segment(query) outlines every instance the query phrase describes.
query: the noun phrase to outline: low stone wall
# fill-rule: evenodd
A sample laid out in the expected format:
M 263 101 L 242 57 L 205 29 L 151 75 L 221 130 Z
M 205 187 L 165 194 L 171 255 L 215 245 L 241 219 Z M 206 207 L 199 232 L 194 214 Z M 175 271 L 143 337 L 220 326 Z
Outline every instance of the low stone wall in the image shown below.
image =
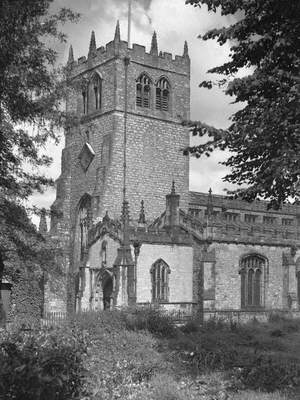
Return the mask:
M 214 310 L 216 311 L 206 310 L 204 312 L 204 320 L 206 321 L 210 319 L 223 320 L 221 321 L 228 322 L 244 323 L 255 320 L 259 322 L 267 322 L 271 318 L 281 317 L 292 318 L 300 318 L 300 311 L 296 311 L 282 310 L 270 309 L 272 310 Z

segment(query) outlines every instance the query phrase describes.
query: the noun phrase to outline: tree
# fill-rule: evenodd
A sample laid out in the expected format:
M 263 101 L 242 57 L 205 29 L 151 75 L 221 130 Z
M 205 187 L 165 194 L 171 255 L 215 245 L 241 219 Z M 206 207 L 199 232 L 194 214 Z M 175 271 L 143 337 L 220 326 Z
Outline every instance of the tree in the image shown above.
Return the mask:
M 50 14 L 49 8 L 53 0 L 2 0 L 0 6 L 0 46 L 1 50 L 0 67 L 0 286 L 5 265 L 13 265 L 8 261 L 17 259 L 20 265 L 40 265 L 46 246 L 43 239 L 29 219 L 23 202 L 35 191 L 41 191 L 53 181 L 36 171 L 41 166 L 48 166 L 52 159 L 41 152 L 49 139 L 58 140 L 58 132 L 56 128 L 66 121 L 67 116 L 61 111 L 65 88 L 62 69 L 55 68 L 56 52 L 47 44 L 50 40 L 65 41 L 66 37 L 60 30 L 60 25 L 69 21 L 75 21 L 79 16 L 68 9 L 62 9 L 55 14 Z M 2 312 L 0 291 L 0 321 Z
M 231 168 L 231 172 L 224 177 L 225 181 L 244 186 L 230 193 L 249 201 L 259 198 L 269 199 L 271 206 L 278 207 L 289 198 L 300 201 L 300 188 L 299 184 L 300 172 L 300 109 L 299 105 L 300 91 L 300 26 L 299 22 L 300 4 L 299 0 L 189 0 L 185 2 L 200 7 L 205 4 L 211 12 L 221 11 L 221 15 L 238 15 L 236 22 L 229 26 L 210 30 L 202 37 L 203 40 L 216 39 L 220 45 L 230 42 L 230 61 L 213 68 L 207 72 L 224 75 L 225 78 L 216 82 L 204 81 L 199 85 L 210 89 L 214 84 L 225 88 L 228 95 L 235 96 L 235 102 L 247 103 L 243 108 L 232 116 L 232 123 L 228 130 L 218 130 L 199 122 L 189 122 L 194 135 L 208 135 L 208 141 L 202 145 L 192 147 L 186 150 L 199 158 L 203 153 L 207 155 L 216 148 L 231 151 L 231 155 L 223 164 Z M 244 67 L 248 68 L 249 74 L 241 78 L 233 78 L 238 71 Z

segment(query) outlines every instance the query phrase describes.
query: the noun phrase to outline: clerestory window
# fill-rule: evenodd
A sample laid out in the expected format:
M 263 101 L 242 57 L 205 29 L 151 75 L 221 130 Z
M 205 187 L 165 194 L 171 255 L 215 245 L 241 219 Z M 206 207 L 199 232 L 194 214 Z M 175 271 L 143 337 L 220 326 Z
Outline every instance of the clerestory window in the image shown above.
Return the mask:
M 169 297 L 169 280 L 170 268 L 162 259 L 158 259 L 152 266 L 150 271 L 151 275 L 152 283 L 152 302 L 167 302 Z
M 170 86 L 168 80 L 165 78 L 161 78 L 158 82 L 156 86 L 156 109 L 164 111 L 169 111 L 170 107 Z
M 138 78 L 136 85 L 136 104 L 138 107 L 149 108 L 150 108 L 151 85 L 151 80 L 147 75 L 143 74 Z
M 250 255 L 244 257 L 241 262 L 241 267 L 240 271 L 241 279 L 241 308 L 254 307 L 262 307 L 264 304 L 264 291 L 265 289 L 264 284 L 266 272 L 266 260 L 262 257 L 258 255 Z

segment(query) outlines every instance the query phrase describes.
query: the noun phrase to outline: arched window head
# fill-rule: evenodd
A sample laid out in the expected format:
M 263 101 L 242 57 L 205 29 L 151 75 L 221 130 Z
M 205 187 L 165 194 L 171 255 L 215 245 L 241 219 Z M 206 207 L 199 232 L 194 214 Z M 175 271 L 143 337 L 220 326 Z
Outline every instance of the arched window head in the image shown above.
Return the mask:
M 156 86 L 156 109 L 164 111 L 169 111 L 170 107 L 170 86 L 168 80 L 165 78 L 161 78 L 158 82 Z
M 162 259 L 158 259 L 152 266 L 150 271 L 151 275 L 152 285 L 152 302 L 167 302 L 169 298 L 169 280 L 170 268 Z
M 102 97 L 102 80 L 98 73 L 94 73 L 90 79 L 88 83 L 87 96 L 87 105 L 86 109 L 87 109 L 86 113 L 88 113 L 101 109 Z
M 242 258 L 241 263 L 240 275 L 241 275 L 241 308 L 254 307 L 262 307 L 264 304 L 264 293 L 265 289 L 264 285 L 266 273 L 266 259 L 258 255 L 254 254 L 255 255 L 248 255 Z
M 84 195 L 79 203 L 78 212 L 77 222 L 78 226 L 78 243 L 80 259 L 81 261 L 83 260 L 87 250 L 88 240 L 88 230 L 90 226 L 91 220 L 91 197 L 88 195 Z
M 98 74 L 95 74 L 92 81 L 92 84 L 94 92 L 94 100 L 95 110 L 97 110 L 101 108 L 102 94 L 102 80 L 99 76 Z
M 142 74 L 138 79 L 136 85 L 136 104 L 138 107 L 149 108 L 150 108 L 151 85 L 151 80 L 146 74 Z

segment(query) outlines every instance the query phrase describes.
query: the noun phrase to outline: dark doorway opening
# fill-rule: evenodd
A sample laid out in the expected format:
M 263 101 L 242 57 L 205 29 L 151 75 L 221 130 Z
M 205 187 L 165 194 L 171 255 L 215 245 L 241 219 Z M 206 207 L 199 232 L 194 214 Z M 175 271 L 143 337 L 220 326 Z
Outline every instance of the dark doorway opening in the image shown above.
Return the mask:
M 112 278 L 109 274 L 105 274 L 107 275 L 103 278 L 102 288 L 103 286 L 103 306 L 104 310 L 107 310 L 111 308 L 112 295 L 113 289 L 113 282 Z

